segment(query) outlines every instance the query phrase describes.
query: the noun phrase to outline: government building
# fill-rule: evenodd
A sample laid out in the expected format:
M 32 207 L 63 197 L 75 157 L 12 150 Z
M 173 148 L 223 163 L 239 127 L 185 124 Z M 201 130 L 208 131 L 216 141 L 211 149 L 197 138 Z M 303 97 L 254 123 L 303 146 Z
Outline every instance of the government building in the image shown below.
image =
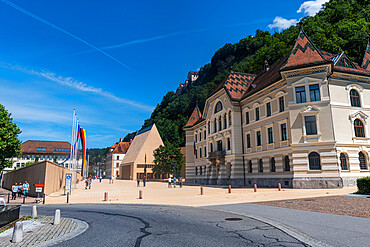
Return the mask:
M 350 60 L 344 52 L 333 54 L 318 49 L 301 28 L 291 54 L 270 66 L 266 63 L 263 71 L 257 75 L 231 72 L 207 99 L 202 113 L 196 106 L 185 128 L 186 134 L 186 181 L 191 183 L 248 186 L 276 187 L 280 182 L 283 187 L 300 188 L 334 188 L 346 186 L 355 186 L 357 178 L 369 176 L 370 131 L 368 122 L 370 114 L 370 47 L 368 43 L 361 66 Z

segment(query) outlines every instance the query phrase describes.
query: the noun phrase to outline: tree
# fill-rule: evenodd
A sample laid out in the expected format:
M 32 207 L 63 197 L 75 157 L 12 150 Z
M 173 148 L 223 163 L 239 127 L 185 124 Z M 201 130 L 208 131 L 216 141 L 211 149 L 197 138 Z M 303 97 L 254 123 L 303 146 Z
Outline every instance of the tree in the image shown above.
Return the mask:
M 0 104 L 0 171 L 7 167 L 10 167 L 12 164 L 11 157 L 18 157 L 21 153 L 21 142 L 18 138 L 18 136 L 21 132 L 21 131 L 16 124 L 12 122 L 11 114 L 6 110 L 4 106 Z
M 166 142 L 164 146 L 160 145 L 157 149 L 153 151 L 154 159 L 153 163 L 154 161 L 155 166 L 153 168 L 153 173 L 156 174 L 179 174 L 181 173 L 181 169 L 184 164 L 183 154 L 181 153 L 180 148 L 178 148 L 174 145 L 168 142 Z

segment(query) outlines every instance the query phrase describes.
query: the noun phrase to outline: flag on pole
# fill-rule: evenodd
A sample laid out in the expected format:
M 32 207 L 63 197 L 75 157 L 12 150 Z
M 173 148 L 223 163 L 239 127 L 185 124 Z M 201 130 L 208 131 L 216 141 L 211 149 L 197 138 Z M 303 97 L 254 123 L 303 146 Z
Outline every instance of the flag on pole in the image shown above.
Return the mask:
M 146 153 L 145 155 L 145 165 L 146 163 Z
M 84 177 L 85 175 L 86 158 L 86 133 L 85 129 L 84 129 L 79 126 L 79 132 L 81 137 L 82 149 L 82 159 L 81 176 Z

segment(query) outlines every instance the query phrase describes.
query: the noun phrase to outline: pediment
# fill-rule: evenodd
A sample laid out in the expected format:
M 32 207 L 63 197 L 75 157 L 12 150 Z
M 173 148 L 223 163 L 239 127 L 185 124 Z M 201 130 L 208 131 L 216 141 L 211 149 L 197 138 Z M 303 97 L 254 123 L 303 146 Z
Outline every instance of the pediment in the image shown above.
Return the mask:
M 296 82 L 291 83 L 292 86 L 297 86 L 304 85 L 310 83 L 319 83 L 323 80 L 322 79 L 315 77 L 304 77 L 300 79 L 295 81 Z

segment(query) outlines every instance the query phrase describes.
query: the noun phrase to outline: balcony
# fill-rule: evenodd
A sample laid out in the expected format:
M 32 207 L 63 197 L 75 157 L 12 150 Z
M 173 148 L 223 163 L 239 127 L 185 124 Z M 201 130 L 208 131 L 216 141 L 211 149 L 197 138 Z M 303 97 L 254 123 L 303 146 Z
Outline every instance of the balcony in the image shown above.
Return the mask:
M 226 151 L 215 151 L 213 152 L 209 152 L 208 155 L 208 159 L 211 160 L 211 159 L 224 158 L 226 154 Z

